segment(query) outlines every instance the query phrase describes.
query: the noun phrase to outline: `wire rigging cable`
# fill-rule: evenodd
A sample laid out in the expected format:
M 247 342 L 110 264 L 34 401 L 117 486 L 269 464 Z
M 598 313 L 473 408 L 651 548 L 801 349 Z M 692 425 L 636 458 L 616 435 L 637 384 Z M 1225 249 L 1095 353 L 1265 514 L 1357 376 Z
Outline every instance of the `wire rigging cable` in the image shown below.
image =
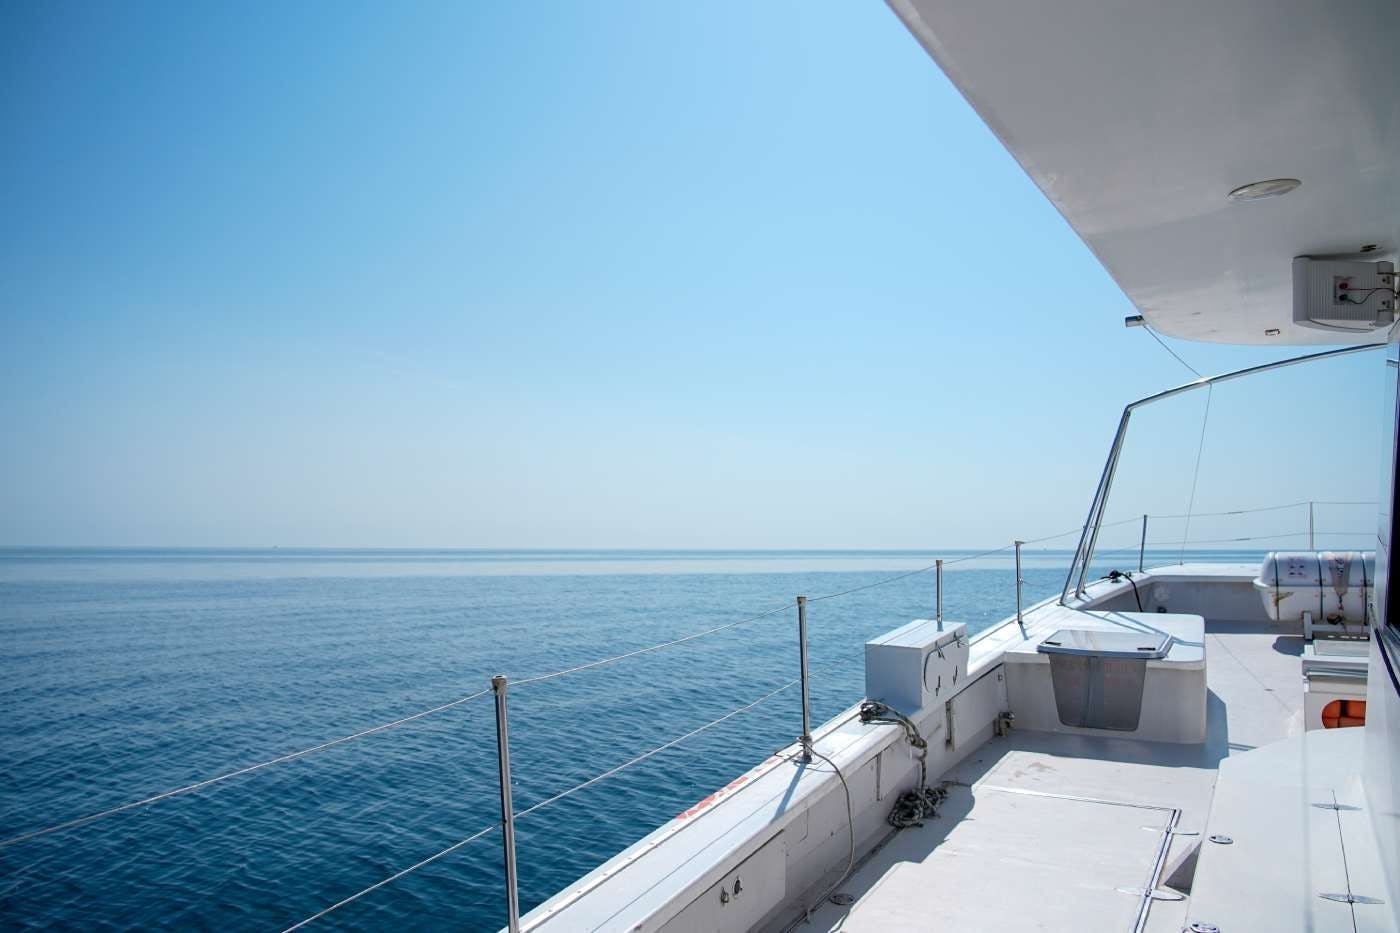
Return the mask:
M 514 814 L 514 819 L 518 820 L 590 786 L 594 785 L 720 724 L 754 708 L 771 698 L 797 685 L 800 681 L 792 680 L 753 701 L 678 737 Z M 440 851 L 361 890 L 287 928 L 282 933 L 291 933 L 362 897 L 403 877 L 418 869 L 434 862 L 499 828 L 500 823 L 496 822 Z
M 0 840 L 0 849 L 53 833 L 81 826 L 129 810 L 195 791 L 244 775 L 399 726 L 471 701 L 492 692 L 486 689 L 408 716 L 304 749 L 171 790 L 67 821 Z M 592 669 L 692 641 L 775 615 L 793 607 L 796 602 L 789 602 L 755 615 L 657 644 L 553 672 L 526 678 L 513 682 L 512 686 L 525 686 Z M 842 592 L 816 597 L 813 601 L 840 597 L 858 591 L 888 584 L 897 580 L 933 569 L 931 566 Z M 956 563 L 1008 550 L 1004 548 L 964 557 L 945 563 Z
M 782 605 L 753 616 L 698 632 L 669 641 L 630 651 L 619 655 L 590 662 L 562 670 L 512 681 L 510 686 L 517 687 L 546 681 L 595 668 L 633 657 L 681 644 L 742 625 L 754 622 L 784 611 L 796 605 L 793 600 Z
M 515 814 L 517 820 L 617 774 L 624 770 L 732 718 L 750 710 L 771 698 L 797 685 L 801 681 L 793 679 L 753 701 L 701 726 L 612 768 L 533 805 Z
M 939 565 L 931 564 L 919 568 L 876 581 L 837 592 L 808 598 L 808 603 L 838 598 L 885 585 L 934 570 Z M 957 558 L 941 561 L 944 567 L 996 555 L 1013 549 L 1015 544 L 1009 544 L 994 549 L 970 554 Z M 1080 533 L 1080 527 L 1068 531 L 1029 540 L 1022 541 L 1021 545 L 1034 545 Z M 1139 521 L 1135 518 L 1107 524 L 1100 527 L 1108 528 Z
M 453 708 L 489 694 L 489 688 L 419 712 L 301 750 L 118 806 L 1 840 L 0 849 L 53 833 L 81 826 L 129 810 L 155 803 L 162 800 L 192 792 L 244 775 L 380 732 Z M 516 681 L 511 686 L 527 685 L 598 667 L 625 659 L 681 644 L 774 615 L 794 606 L 794 601 L 759 614 L 669 641 L 558 671 Z
M 1202 373 L 1188 363 L 1167 344 L 1155 331 L 1152 327 L 1144 322 L 1143 327 L 1163 349 L 1167 352 L 1183 366 L 1195 375 L 1198 379 L 1205 378 Z
M 1238 543 L 1307 537 L 1310 532 L 1285 532 L 1265 535 L 1209 539 L 1195 539 L 1185 542 L 1188 545 Z M 1318 530 L 1312 533 L 1319 537 L 1326 536 L 1362 538 L 1369 538 L 1375 535 L 1375 531 L 1330 531 Z M 1145 545 L 1149 548 L 1163 548 L 1179 545 L 1181 542 L 1164 541 L 1150 541 Z
M 499 828 L 500 823 L 495 823 L 418 862 L 377 882 L 306 918 L 287 928 L 282 933 L 292 933 L 373 891 L 388 884 L 457 850 Z
M 751 702 L 513 814 L 519 820 L 597 784 L 752 709 L 799 684 L 801 680 L 790 680 Z M 920 794 L 925 795 L 890 814 L 894 825 L 915 825 L 924 817 L 936 814 L 936 807 L 943 794 L 926 788 L 926 744 L 910 720 L 882 704 L 863 704 L 861 711 L 863 720 L 898 723 L 904 727 L 912 746 L 920 750 Z M 793 601 L 760 614 L 647 647 L 565 669 L 516 681 L 513 686 L 542 682 L 688 642 L 765 618 L 794 607 Z M 347 741 L 460 704 L 490 692 L 486 690 L 442 706 L 338 740 L 143 801 L 4 842 L 0 846 L 150 802 Z M 368 894 L 450 854 L 500 827 L 498 821 L 446 848 L 359 891 L 284 930 L 291 933 Z M 847 866 L 828 891 L 798 919 L 799 924 L 847 878 L 855 863 L 854 823 L 849 787 L 843 773 L 833 760 L 813 748 L 812 753 L 829 765 L 840 779 L 845 794 L 848 818 L 849 850 Z M 811 598 L 809 602 L 832 599 L 884 585 L 932 570 L 935 564 L 846 590 Z M 945 566 L 1007 552 L 1015 545 L 1010 545 L 945 561 Z M 1304 502 L 1289 505 L 1212 514 L 1224 515 L 1296 507 Z M 1023 542 L 1027 544 L 1040 543 L 1076 533 L 1078 529 Z M 1202 429 L 1202 447 L 1209 414 L 1209 394 Z M 1107 528 L 1139 521 L 1135 518 L 1102 525 Z M 1195 480 L 1186 518 L 1189 522 L 1194 504 Z M 1196 469 L 1198 474 L 1201 454 L 1198 449 Z
M 1209 419 L 1214 385 L 1208 383 L 1201 428 L 1200 438 L 1193 471 L 1191 488 L 1179 556 L 1179 563 L 1184 563 L 1184 556 L 1197 489 L 1200 468 Z
M 42 836 L 87 824 L 112 815 L 198 790 L 278 764 L 297 759 L 313 753 L 390 729 L 464 704 L 484 696 L 492 691 L 486 689 L 431 708 L 336 739 L 181 787 L 47 827 L 23 833 L 0 841 L 1 849 Z
M 0 840 L 0 850 L 39 837 L 85 825 L 116 814 L 203 789 L 245 775 L 400 726 L 472 701 L 491 692 L 489 688 L 413 714 L 313 746 L 128 803 Z M 686 643 L 776 615 L 793 607 L 796 603 L 791 601 L 759 614 L 653 645 L 557 671 L 521 679 L 511 684 L 516 687 L 538 683 L 600 667 L 630 658 Z M 934 570 L 937 564 L 929 565 L 845 590 L 809 598 L 808 603 L 839 598 L 892 583 Z M 1014 544 L 943 561 L 945 567 L 1010 551 Z M 1292 508 L 1309 504 L 1305 501 L 1283 505 L 1216 513 L 1203 513 L 1195 517 L 1227 515 Z M 1022 545 L 1034 545 L 1078 533 L 1077 529 L 1025 541 Z M 1236 538 L 1186 542 L 1185 537 L 1181 543 L 1183 551 L 1186 544 L 1242 542 L 1265 538 Z M 1316 501 L 1324 505 L 1372 505 L 1372 502 Z M 1138 522 L 1137 517 L 1101 525 L 1106 528 Z M 1202 428 L 1202 447 L 1209 413 L 1209 393 Z M 1188 535 L 1191 514 L 1158 518 L 1186 518 Z M 1201 456 L 1198 449 L 1196 472 L 1198 477 Z M 1192 505 L 1194 504 L 1195 482 L 1193 477 Z M 1351 534 L 1338 532 L 1318 532 L 1322 534 Z
M 547 681 L 614 663 L 619 661 L 682 644 L 775 615 L 794 607 L 794 600 L 759 614 L 661 643 L 556 671 L 512 681 L 510 686 L 519 687 Z M 885 585 L 934 570 L 937 565 L 932 564 L 841 591 L 808 598 L 809 603 L 838 598 Z M 943 561 L 945 567 L 1010 551 L 1015 545 L 1006 545 L 997 548 Z M 1078 533 L 1080 529 L 1076 528 L 1068 531 L 1024 541 L 1022 545 L 1033 545 Z M 1130 519 L 1102 526 L 1111 527 L 1137 521 Z
M 1190 514 L 1161 515 L 1151 514 L 1150 518 L 1160 520 L 1191 518 L 1219 517 L 1285 510 L 1305 507 L 1310 505 L 1331 506 L 1374 506 L 1379 504 L 1375 501 L 1305 500 L 1278 505 L 1231 510 L 1216 512 L 1194 513 Z

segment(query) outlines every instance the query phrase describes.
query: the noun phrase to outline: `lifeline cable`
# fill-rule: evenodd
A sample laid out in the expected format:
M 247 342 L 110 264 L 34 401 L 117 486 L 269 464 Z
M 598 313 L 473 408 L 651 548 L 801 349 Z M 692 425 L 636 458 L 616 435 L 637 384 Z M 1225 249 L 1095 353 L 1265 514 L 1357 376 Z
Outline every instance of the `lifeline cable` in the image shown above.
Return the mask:
M 1211 539 L 1194 539 L 1184 543 L 1188 545 L 1234 543 L 1279 540 L 1289 538 L 1305 537 L 1310 533 L 1305 532 L 1286 532 L 1266 535 Z M 1369 538 L 1374 532 L 1362 531 L 1330 531 L 1318 530 L 1313 533 L 1318 536 L 1349 537 L 1358 537 Z M 1166 541 L 1147 541 L 1147 548 L 1163 548 L 1180 544 L 1180 542 Z
M 796 602 L 790 602 L 753 616 L 669 641 L 638 649 L 615 656 L 594 661 L 550 673 L 525 678 L 511 682 L 510 686 L 517 687 L 546 681 L 595 668 L 665 648 L 671 647 L 742 625 L 754 622 L 783 611 L 794 606 Z
M 800 683 L 794 679 L 751 702 L 661 745 L 514 814 L 513 818 L 517 820 L 604 780 L 632 766 L 753 708 Z M 482 830 L 358 892 L 287 928 L 282 933 L 290 933 L 373 891 L 441 858 L 498 828 L 500 824 L 496 822 Z
M 0 850 L 41 836 L 87 824 L 109 816 L 197 790 L 277 764 L 297 759 L 315 752 L 361 738 L 461 705 L 492 692 L 487 689 L 429 709 L 349 735 L 328 741 L 306 749 L 284 755 L 211 778 L 47 827 L 31 831 L 0 841 Z
M 457 850 L 499 828 L 500 823 L 495 823 L 418 862 L 375 883 L 308 917 L 285 929 L 282 933 L 291 933 L 306 926 L 311 923 L 377 889 L 386 885 Z
M 0 849 L 4 849 L 39 837 L 83 826 L 107 817 L 173 797 L 203 789 L 242 775 L 246 775 L 280 763 L 292 761 L 325 749 L 387 730 L 442 711 L 491 693 L 490 689 L 483 690 L 419 712 L 360 731 L 307 748 L 251 765 L 198 782 L 161 793 L 104 810 L 40 829 L 35 829 L 7 839 L 0 839 Z M 763 619 L 791 608 L 794 602 L 788 602 L 780 607 L 775 607 L 748 618 L 718 626 L 665 642 L 594 661 L 561 670 L 522 679 L 512 682 L 512 686 L 535 684 L 569 674 L 575 674 L 608 664 L 649 653 L 695 640 L 710 635 Z M 881 580 L 833 593 L 813 597 L 807 602 L 819 602 L 825 600 L 832 600 L 865 590 L 886 585 L 922 573 L 930 572 L 937 564 L 924 567 Z M 944 561 L 944 567 L 1010 551 L 1013 545 L 1005 546 Z M 1262 509 L 1228 511 L 1228 513 L 1204 513 L 1197 517 L 1237 514 L 1247 511 L 1271 511 L 1281 509 L 1291 509 L 1304 503 L 1290 503 L 1285 506 L 1269 506 Z M 1212 541 L 1197 541 L 1183 542 L 1183 549 L 1185 544 L 1224 544 L 1228 542 L 1262 541 L 1269 537 L 1259 538 L 1223 538 Z M 1031 545 L 1066 537 L 1077 532 L 1078 528 L 1074 530 L 1066 531 L 1040 538 L 1035 538 L 1022 542 L 1023 545 Z M 1137 521 L 1137 518 L 1126 518 L 1126 520 L 1104 524 L 1102 528 L 1110 528 Z M 1334 506 L 1365 506 L 1366 502 L 1322 502 Z M 1316 534 L 1351 534 L 1351 532 L 1331 532 L 1323 531 Z M 1167 542 L 1151 542 L 1151 546 L 1158 546 Z M 1275 537 L 1296 537 L 1296 535 L 1275 535 Z M 1164 516 L 1168 517 L 1188 517 L 1186 516 Z M 1197 469 L 1201 463 L 1197 461 Z
M 1306 506 L 1310 504 L 1316 505 L 1339 506 L 1374 506 L 1379 504 L 1375 501 L 1302 500 L 1301 501 L 1269 506 L 1229 510 L 1228 511 L 1187 514 L 1163 515 L 1150 514 L 1151 518 L 1160 520 L 1169 519 L 1178 519 L 1192 517 L 1198 518 L 1227 516 L 1284 510 Z
M 81 817 L 0 840 L 0 850 L 35 838 L 88 824 L 106 817 L 188 793 L 277 764 L 297 759 L 313 753 L 399 726 L 471 701 L 492 692 L 487 689 L 393 721 L 188 785 Z M 684 643 L 766 618 L 791 608 L 796 603 L 790 602 L 756 615 L 665 642 L 565 669 L 512 682 L 512 686 L 529 685 L 588 670 Z M 892 583 L 935 569 L 937 563 L 846 590 L 810 598 L 809 603 L 837 598 Z M 943 561 L 945 567 L 1010 551 L 1014 544 Z M 1219 513 L 1203 513 L 1200 517 L 1289 508 L 1306 503 L 1296 503 L 1287 505 Z M 1024 541 L 1022 545 L 1042 543 L 1076 533 L 1079 529 Z M 1262 540 L 1266 538 L 1236 538 L 1211 541 L 1182 542 L 1183 549 L 1186 544 L 1236 542 Z M 1101 525 L 1105 528 L 1136 522 L 1135 518 Z M 1375 503 L 1357 502 L 1320 502 L 1332 505 L 1364 505 Z M 1347 533 L 1320 532 L 1318 534 L 1351 534 Z
M 626 769 L 753 708 L 800 683 L 800 680 L 792 680 L 753 701 L 703 725 L 631 759 L 594 777 L 582 782 L 514 814 L 515 819 L 520 819 L 588 787 L 598 783 Z
M 808 598 L 808 603 L 838 598 L 881 586 L 934 570 L 938 565 L 935 563 L 873 582 L 833 593 Z M 1006 552 L 1014 548 L 1014 543 L 993 549 L 965 555 L 961 557 L 942 561 L 944 567 L 958 564 L 963 562 L 980 559 Z M 1079 533 L 1081 529 L 1077 528 L 1068 531 L 1020 542 L 1024 545 L 1033 545 Z M 1106 528 L 1137 521 L 1136 518 L 1102 525 Z

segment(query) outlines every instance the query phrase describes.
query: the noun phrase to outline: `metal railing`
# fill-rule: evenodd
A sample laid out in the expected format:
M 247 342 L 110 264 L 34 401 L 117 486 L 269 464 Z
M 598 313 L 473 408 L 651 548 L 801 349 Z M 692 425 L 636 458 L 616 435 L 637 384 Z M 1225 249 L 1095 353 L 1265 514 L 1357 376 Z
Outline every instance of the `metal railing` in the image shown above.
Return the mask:
M 1131 402 L 1124 407 L 1072 561 L 1060 597 L 1060 604 L 1068 603 L 1072 588 L 1076 596 L 1083 596 L 1088 571 L 1097 543 L 1131 417 L 1137 409 L 1195 390 L 1261 373 L 1316 361 L 1385 348 L 1388 344 L 1380 343 L 1345 347 L 1286 359 L 1200 379 Z M 1143 547 L 1146 547 L 1144 527 Z
M 1104 529 L 1140 522 L 1139 542 L 1132 548 L 1109 548 L 1108 553 L 1136 552 L 1137 572 L 1144 572 L 1146 555 L 1150 549 L 1181 549 L 1194 546 L 1286 541 L 1306 537 L 1308 550 L 1317 550 L 1317 537 L 1369 537 L 1373 532 L 1357 530 L 1319 530 L 1316 526 L 1316 507 L 1321 506 L 1335 507 L 1354 506 L 1377 506 L 1377 501 L 1304 500 L 1286 504 L 1239 509 L 1220 512 L 1198 513 L 1190 517 L 1197 519 L 1275 512 L 1284 509 L 1307 509 L 1307 530 L 1275 532 L 1259 535 L 1236 535 L 1227 537 L 1175 540 L 1147 541 L 1147 533 L 1150 520 L 1184 519 L 1186 515 L 1153 515 L 1145 513 L 1138 519 L 1129 519 L 1103 524 Z M 1105 549 L 1095 550 L 1095 556 Z
M 963 555 L 838 591 L 810 598 L 803 596 L 755 615 L 665 641 L 547 673 L 512 680 L 502 673 L 491 677 L 489 687 L 442 704 L 297 751 L 243 767 L 155 795 L 0 840 L 0 851 L 43 836 L 76 828 L 178 796 L 221 785 L 225 781 L 382 732 L 473 701 L 489 694 L 494 695 L 497 772 L 500 818 L 444 848 L 328 906 L 288 927 L 288 931 L 299 930 L 359 899 L 500 830 L 502 839 L 505 911 L 509 933 L 519 933 L 521 912 L 515 831 L 516 821 L 754 708 L 796 685 L 801 687 L 801 730 L 794 759 L 808 765 L 820 753 L 815 751 L 812 725 L 807 615 L 809 603 L 841 598 L 934 570 L 935 576 L 934 610 L 941 623 L 943 612 L 943 566 L 990 558 L 1014 549 L 1016 565 L 1016 596 L 1019 620 L 1022 602 L 1021 545 L 1028 543 L 1041 543 L 1074 534 L 1068 531 L 1027 542 L 1019 540 L 1003 547 Z M 510 690 L 588 671 L 767 619 L 796 608 L 796 636 L 800 676 L 750 702 L 661 745 L 520 811 L 513 802 L 509 704 Z
M 934 560 L 932 564 L 817 597 L 799 596 L 783 605 L 734 621 L 669 640 L 550 672 L 512 680 L 502 673 L 492 677 L 488 688 L 389 722 L 156 795 L 0 840 L 0 850 L 49 834 L 74 829 L 117 814 L 218 785 L 227 780 L 397 727 L 493 694 L 500 818 L 437 852 L 382 879 L 293 924 L 287 930 L 299 930 L 381 888 L 500 830 L 502 838 L 503 896 L 509 933 L 521 931 L 521 911 L 515 830 L 517 821 L 759 706 L 795 686 L 801 686 L 801 732 L 790 760 L 810 764 L 815 756 L 811 712 L 807 611 L 810 604 L 840 598 L 932 571 L 934 576 L 933 609 L 940 628 L 944 620 L 944 568 L 1010 554 L 1014 569 L 1015 614 L 993 628 L 1013 622 L 1024 629 L 1026 612 L 1023 596 L 1023 547 L 1080 534 L 1080 555 L 1089 527 L 1029 540 L 1018 539 L 999 548 Z M 511 687 L 520 688 L 591 670 L 772 618 L 795 608 L 799 677 L 709 722 L 519 811 L 514 804 L 508 697 Z M 1092 531 L 1141 521 L 1137 559 L 1142 570 L 1147 549 L 1156 543 L 1147 541 L 1148 514 L 1111 523 L 1097 522 Z M 1311 502 L 1200 514 L 1195 517 L 1218 517 L 1309 506 L 1309 535 L 1330 533 L 1316 532 Z M 1096 501 L 1091 517 L 1102 514 L 1101 503 Z M 1156 519 L 1178 519 L 1185 515 L 1161 515 Z M 1369 503 L 1329 503 L 1359 505 Z
M 502 836 L 508 923 L 509 933 L 520 933 L 517 865 L 515 844 L 510 755 L 507 699 L 507 676 L 498 674 L 492 677 L 492 687 L 495 699 L 495 710 L 498 768 L 498 787 L 500 799 Z

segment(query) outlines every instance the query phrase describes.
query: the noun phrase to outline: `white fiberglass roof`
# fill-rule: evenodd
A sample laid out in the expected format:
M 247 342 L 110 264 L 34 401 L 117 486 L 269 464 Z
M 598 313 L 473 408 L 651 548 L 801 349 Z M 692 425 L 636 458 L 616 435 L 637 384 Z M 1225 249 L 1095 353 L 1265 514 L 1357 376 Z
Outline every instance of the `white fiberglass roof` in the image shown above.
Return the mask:
M 1298 255 L 1393 259 L 1400 234 L 1400 6 L 1392 0 L 1115 0 L 890 0 L 891 6 L 1106 267 L 1151 325 L 1166 334 L 1189 339 L 1233 343 L 1338 344 L 1345 336 L 1292 325 L 1291 259 Z M 1282 177 L 1301 179 L 1302 187 L 1286 196 L 1250 202 L 1230 201 L 1227 192 L 1247 183 Z

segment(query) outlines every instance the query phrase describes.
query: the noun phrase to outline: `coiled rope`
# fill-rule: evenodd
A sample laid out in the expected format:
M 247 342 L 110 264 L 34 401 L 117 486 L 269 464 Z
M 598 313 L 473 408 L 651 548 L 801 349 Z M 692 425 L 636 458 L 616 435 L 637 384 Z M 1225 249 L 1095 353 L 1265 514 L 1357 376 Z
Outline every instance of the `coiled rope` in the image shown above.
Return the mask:
M 898 829 L 925 825 L 924 820 L 937 817 L 937 807 L 948 797 L 945 785 L 930 789 L 927 785 L 927 764 L 928 742 L 922 736 L 916 724 L 908 717 L 884 703 L 868 699 L 861 704 L 859 716 L 862 723 L 877 723 L 896 724 L 903 728 L 906 739 L 915 752 L 919 767 L 919 781 L 916 787 L 900 795 L 887 818 L 889 824 Z

